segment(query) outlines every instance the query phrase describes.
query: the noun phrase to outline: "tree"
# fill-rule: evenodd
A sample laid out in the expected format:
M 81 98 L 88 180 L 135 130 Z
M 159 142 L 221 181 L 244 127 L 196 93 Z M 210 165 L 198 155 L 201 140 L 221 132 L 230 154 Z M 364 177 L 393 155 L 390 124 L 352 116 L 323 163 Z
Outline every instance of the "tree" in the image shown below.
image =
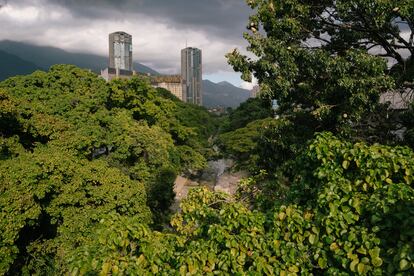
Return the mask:
M 237 168 L 247 170 L 252 172 L 256 172 L 258 163 L 262 157 L 258 153 L 258 142 L 262 137 L 267 128 L 271 128 L 280 123 L 272 118 L 266 118 L 268 119 L 257 120 L 250 122 L 244 127 L 236 129 L 236 130 L 220 134 L 218 138 L 218 143 L 222 151 L 238 162 L 237 163 Z
M 181 205 L 182 212 L 174 216 L 170 222 L 175 231 L 161 233 L 151 231 L 137 219 L 110 214 L 92 234 L 94 238 L 87 241 L 66 260 L 73 275 L 106 274 L 110 273 L 117 274 L 225 274 L 284 275 L 310 274 L 317 275 L 329 274 L 342 275 L 356 274 L 361 275 L 401 274 L 410 275 L 414 272 L 414 204 L 413 173 L 414 153 L 408 148 L 345 142 L 326 132 L 317 136 L 304 151 L 295 158 L 295 169 L 288 175 L 293 185 L 282 197 L 276 198 L 263 210 L 250 210 L 250 202 L 238 201 L 228 195 L 210 192 L 206 188 L 192 190 Z M 250 178 L 245 185 L 255 186 L 255 180 Z M 262 186 L 256 186 L 255 192 Z
M 406 129 L 404 133 L 404 142 L 413 149 L 414 149 L 414 102 L 412 102 L 409 106 L 408 110 L 407 110 L 401 114 L 401 119 Z
M 38 71 L 28 76 L 13 77 L 0 84 L 0 274 L 66 274 L 67 268 L 64 263 L 69 253 L 88 239 L 101 219 L 110 215 L 117 215 L 123 218 L 132 217 L 144 225 L 162 224 L 174 196 L 173 185 L 177 174 L 202 168 L 206 161 L 204 146 L 210 133 L 215 126 L 207 110 L 182 103 L 161 95 L 143 79 L 121 80 L 107 83 L 94 74 L 76 67 L 67 65 L 56 65 L 47 72 Z M 206 125 L 198 127 L 199 121 L 203 121 Z
M 242 55 L 236 50 L 228 55 L 229 61 L 235 70 L 242 72 L 244 80 L 250 80 L 252 74 L 260 81 L 262 93 L 267 97 L 277 99 L 280 106 L 280 114 L 293 117 L 298 112 L 305 112 L 312 120 L 312 128 L 316 131 L 328 130 L 338 133 L 352 129 L 372 112 L 377 109 L 379 94 L 394 88 L 405 91 L 412 86 L 413 74 L 412 75 L 414 46 L 413 38 L 414 32 L 413 24 L 414 3 L 408 0 L 394 1 L 371 0 L 365 1 L 356 0 L 346 1 L 308 1 L 288 0 L 284 1 L 264 0 L 248 0 L 248 4 L 257 11 L 250 19 L 248 27 L 251 31 L 243 35 L 251 45 L 247 48 L 257 57 L 252 59 Z M 390 72 L 384 56 L 390 59 L 390 64 L 394 64 Z
M 121 215 L 135 216 L 143 223 L 151 223 L 151 214 L 146 204 L 146 197 L 145 186 L 140 182 L 132 180 L 118 169 L 112 168 L 102 160 L 95 160 L 91 162 L 85 159 L 79 159 L 75 152 L 51 146 L 38 146 L 33 153 L 25 152 L 16 157 L 0 162 L 0 207 L 2 211 L 0 217 L 0 273 L 17 274 L 21 272 L 30 274 L 44 271 L 53 274 L 62 269 L 62 263 L 69 252 L 85 241 L 88 234 L 105 214 L 115 212 Z
M 270 117 L 272 117 L 273 113 L 270 107 L 270 103 L 268 100 L 259 98 L 251 98 L 246 101 L 240 104 L 240 106 L 230 112 L 228 118 L 228 122 L 225 122 L 222 126 L 222 132 L 226 132 L 233 131 L 237 129 L 245 127 L 247 124 L 256 120 L 264 119 Z

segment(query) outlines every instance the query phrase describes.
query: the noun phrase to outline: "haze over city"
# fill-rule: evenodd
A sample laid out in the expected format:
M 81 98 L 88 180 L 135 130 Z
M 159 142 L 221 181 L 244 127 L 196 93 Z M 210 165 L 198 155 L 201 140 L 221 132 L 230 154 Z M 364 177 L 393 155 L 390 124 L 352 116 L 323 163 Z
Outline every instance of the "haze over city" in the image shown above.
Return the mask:
M 11 40 L 32 43 L 38 45 L 55 47 L 74 52 L 90 53 L 106 56 L 108 51 L 107 40 L 108 33 L 121 30 L 130 33 L 134 38 L 133 42 L 134 60 L 150 67 L 164 74 L 174 74 L 180 72 L 180 50 L 187 45 L 197 47 L 203 50 L 203 68 L 204 78 L 215 82 L 226 81 L 244 88 L 251 89 L 252 85 L 241 80 L 240 75 L 232 70 L 224 56 L 228 52 L 235 48 L 243 50 L 247 45 L 242 36 L 246 26 L 248 17 L 251 11 L 242 0 L 221 0 L 203 1 L 179 0 L 175 1 L 151 0 L 94 1 L 90 0 L 84 1 L 21 0 L 4 1 L 0 11 L 0 40 Z

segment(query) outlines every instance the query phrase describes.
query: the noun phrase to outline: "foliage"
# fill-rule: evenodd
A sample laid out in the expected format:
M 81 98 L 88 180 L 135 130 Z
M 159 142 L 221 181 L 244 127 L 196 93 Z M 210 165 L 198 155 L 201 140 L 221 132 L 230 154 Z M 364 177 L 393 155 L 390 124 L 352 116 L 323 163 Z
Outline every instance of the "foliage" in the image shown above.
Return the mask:
M 257 153 L 260 157 L 259 160 L 258 167 L 272 173 L 277 172 L 280 166 L 293 159 L 303 151 L 306 145 L 308 140 L 312 138 L 312 122 L 309 122 L 309 117 L 305 115 L 298 113 L 294 120 L 280 119 L 275 122 L 264 129 L 256 148 Z
M 145 120 L 150 126 L 157 125 L 170 134 L 176 147 L 177 156 L 180 158 L 179 162 L 182 163 L 184 170 L 189 171 L 202 169 L 206 165 L 205 156 L 208 157 L 208 152 L 206 148 L 208 145 L 207 140 L 216 127 L 215 122 L 204 108 L 193 105 L 185 104 L 170 97 L 165 97 L 166 91 L 159 89 L 155 90 L 150 87 L 148 82 L 144 79 L 138 79 L 136 78 L 128 82 L 117 80 L 113 81 L 110 85 L 110 97 L 108 105 L 112 108 L 124 108 L 132 111 L 132 117 L 136 120 Z M 187 160 L 191 156 L 196 162 L 190 164 Z
M 175 115 L 182 125 L 189 127 L 195 128 L 198 135 L 197 134 L 196 138 L 200 137 L 203 138 L 208 139 L 218 126 L 215 117 L 206 112 L 206 108 L 192 104 L 184 103 L 177 98 L 171 93 L 169 91 L 162 88 L 157 88 L 156 91 L 157 95 L 164 98 L 173 100 L 176 105 L 175 111 Z
M 319 135 L 308 147 L 308 151 L 289 164 L 285 164 L 283 172 L 279 172 L 278 182 L 274 183 L 264 182 L 260 179 L 249 178 L 243 185 L 240 195 L 267 210 L 271 204 L 296 204 L 307 210 L 311 210 L 319 226 L 318 239 L 330 242 L 337 256 L 327 263 L 327 267 L 341 266 L 355 272 L 376 273 L 394 274 L 398 272 L 414 269 L 413 255 L 414 251 L 413 245 L 414 233 L 411 229 L 414 213 L 414 195 L 412 171 L 414 167 L 412 151 L 406 148 L 375 145 L 369 146 L 362 143 L 353 144 L 339 140 L 328 133 Z M 375 267 L 383 267 L 377 271 Z
M 404 112 L 401 117 L 404 125 L 407 129 L 405 133 L 404 134 L 404 140 L 410 147 L 414 149 L 414 103 L 410 103 L 412 104 L 408 107 L 410 108 Z
M 129 81 L 119 80 L 108 83 L 93 74 L 73 66 L 56 65 L 47 72 L 38 71 L 29 76 L 15 77 L 0 83 L 0 230 L 0 274 L 41 273 L 56 274 L 65 273 L 64 262 L 70 252 L 88 239 L 99 221 L 109 213 L 128 217 L 132 216 L 142 224 L 161 223 L 160 218 L 167 212 L 174 196 L 173 185 L 177 173 L 202 168 L 206 162 L 204 146 L 208 144 L 206 138 L 215 126 L 206 110 L 163 97 L 144 80 L 135 78 Z M 197 126 L 203 119 L 206 123 L 201 127 Z
M 164 222 L 169 221 L 165 218 L 165 214 L 169 215 L 169 210 L 175 199 L 174 185 L 176 178 L 176 172 L 172 169 L 164 168 L 157 174 L 157 178 L 149 185 L 148 198 L 148 205 L 151 209 L 154 216 L 154 227 L 161 227 Z
M 257 169 L 260 157 L 259 157 L 257 149 L 259 140 L 263 138 L 263 133 L 268 129 L 280 123 L 271 117 L 267 119 L 258 120 L 248 123 L 245 127 L 221 134 L 218 138 L 218 143 L 223 152 L 236 160 L 239 168 L 247 169 L 253 172 Z
M 233 131 L 246 126 L 247 124 L 256 120 L 264 119 L 273 116 L 271 108 L 270 110 L 270 105 L 269 101 L 258 98 L 250 98 L 245 102 L 241 103 L 235 110 L 231 111 L 228 117 L 228 122 L 222 122 L 222 132 L 228 132 Z
M 36 72 L 30 76 L 11 78 L 0 85 L 0 274 L 140 275 L 144 274 L 178 275 L 220 274 L 339 275 L 359 274 L 414 275 L 414 153 L 408 148 L 347 141 L 368 140 L 373 130 L 362 131 L 366 122 L 387 109 L 378 104 L 379 94 L 390 89 L 409 89 L 412 81 L 413 40 L 401 36 L 401 23 L 412 33 L 413 1 L 353 0 L 349 1 L 249 0 L 249 5 L 256 10 L 249 23 L 250 34 L 244 34 L 256 59 L 251 59 L 235 51 L 228 55 L 229 61 L 248 80 L 252 73 L 259 81 L 265 100 L 251 100 L 231 113 L 219 140 L 224 150 L 239 159 L 249 169 L 266 168 L 241 183 L 237 197 L 211 192 L 205 188 L 193 189 L 181 204 L 181 212 L 174 215 L 164 232 L 153 231 L 154 223 L 160 226 L 174 196 L 172 185 L 177 173 L 199 170 L 206 162 L 208 141 L 217 126 L 215 120 L 202 108 L 182 103 L 162 89 L 153 89 L 145 79 L 119 80 L 107 83 L 92 74 L 72 66 L 53 66 L 48 73 Z M 380 47 L 397 63 L 389 70 L 385 61 L 368 50 Z M 280 119 L 269 118 L 269 98 L 278 100 Z M 407 125 L 406 143 L 411 144 L 412 123 L 410 110 L 401 117 Z M 411 54 L 406 60 L 398 52 L 402 49 Z
M 286 49 L 295 52 L 297 47 L 311 51 L 315 49 L 322 49 L 334 56 L 343 56 L 348 50 L 359 49 L 363 52 L 391 59 L 395 63 L 394 70 L 399 71 L 395 77 L 408 80 L 405 76 L 412 69 L 412 57 L 414 53 L 414 42 L 412 38 L 414 31 L 414 5 L 412 1 L 402 0 L 385 1 L 379 0 L 362 1 L 358 0 L 344 1 L 303 1 L 291 0 L 274 2 L 274 0 L 247 0 L 251 8 L 257 9 L 257 13 L 250 18 L 248 27 L 251 32 L 244 35 L 251 45 L 250 50 L 261 59 L 257 64 L 249 63 L 255 67 L 262 63 L 261 69 L 275 71 L 269 62 L 274 63 L 276 56 L 286 54 Z M 282 73 L 286 64 L 284 59 L 279 64 Z M 259 34 L 261 29 L 268 35 Z M 399 81 L 404 86 L 404 81 Z
M 220 133 L 216 142 L 224 154 L 237 161 L 237 166 L 241 169 L 245 169 L 253 172 L 257 169 L 259 157 L 257 147 L 257 143 L 261 138 L 264 130 L 276 123 L 271 118 L 273 114 L 268 100 L 257 98 L 250 98 L 236 109 L 231 111 L 228 116 L 222 118 L 221 123 Z
M 126 220 L 114 217 L 104 221 L 100 231 L 95 234 L 99 239 L 90 240 L 75 252 L 69 260 L 70 269 L 76 276 L 88 273 L 110 273 L 139 274 L 149 272 L 160 274 L 273 274 L 280 275 L 315 274 L 344 274 L 408 275 L 414 272 L 413 224 L 414 212 L 414 194 L 413 183 L 414 153 L 406 148 L 343 142 L 328 132 L 319 135 L 285 172 L 291 184 L 284 197 L 276 198 L 270 208 L 263 212 L 249 210 L 246 206 L 226 195 L 202 189 L 193 189 L 181 205 L 182 213 L 176 214 L 171 221 L 175 233 L 164 233 L 152 232 L 133 219 Z M 246 186 L 258 185 L 252 178 Z
M 42 269 L 52 269 L 59 267 L 66 255 L 84 241 L 97 222 L 107 213 L 114 211 L 124 215 L 133 215 L 144 223 L 150 223 L 151 214 L 146 206 L 145 188 L 141 183 L 133 181 L 123 174 L 120 170 L 109 167 L 103 160 L 88 161 L 84 159 L 78 159 L 73 152 L 52 147 L 40 146 L 32 152 L 21 153 L 18 157 L 3 161 L 0 165 L 0 204 L 1 208 L 0 227 L 1 231 L 1 273 L 8 271 L 8 267 L 12 265 L 10 272 L 18 273 L 21 268 L 22 272 L 33 273 Z M 51 267 L 44 266 L 51 263 Z
M 383 1 L 379 0 L 359 1 L 296 1 L 253 0 L 247 2 L 257 12 L 250 17 L 248 26 L 249 32 L 243 35 L 249 44 L 248 50 L 256 57 L 250 58 L 241 54 L 236 50 L 227 55 L 229 62 L 236 71 L 242 72 L 244 80 L 250 80 L 252 73 L 259 81 L 262 93 L 267 99 L 276 99 L 280 105 L 279 114 L 301 126 L 296 117 L 299 112 L 302 118 L 307 115 L 306 126 L 311 132 L 308 137 L 314 133 L 327 130 L 344 137 L 356 137 L 363 140 L 371 140 L 372 136 L 378 137 L 384 144 L 394 137 L 375 134 L 380 133 L 391 133 L 396 124 L 376 124 L 377 118 L 386 118 L 386 108 L 379 108 L 378 101 L 380 93 L 392 90 L 405 91 L 412 88 L 412 58 L 414 50 L 413 40 L 409 38 L 413 33 L 412 16 L 414 7 L 412 1 Z M 383 56 L 387 57 L 394 66 L 390 71 Z M 406 55 L 400 55 L 404 51 Z

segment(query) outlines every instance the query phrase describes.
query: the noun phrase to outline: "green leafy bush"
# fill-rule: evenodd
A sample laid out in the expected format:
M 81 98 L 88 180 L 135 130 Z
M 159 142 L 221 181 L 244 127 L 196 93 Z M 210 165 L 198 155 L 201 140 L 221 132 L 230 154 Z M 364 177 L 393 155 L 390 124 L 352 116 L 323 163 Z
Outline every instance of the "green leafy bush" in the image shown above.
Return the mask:
M 399 273 L 408 275 L 414 272 L 413 224 L 414 208 L 413 170 L 414 166 L 414 154 L 409 148 L 347 143 L 328 133 L 318 135 L 290 168 L 285 168 L 285 175 L 291 186 L 284 196 L 276 199 L 272 207 L 263 212 L 254 210 L 224 194 L 214 193 L 204 189 L 192 190 L 187 198 L 181 204 L 182 211 L 170 220 L 175 232 L 169 233 L 151 232 L 137 220 L 113 217 L 102 222 L 101 231 L 94 234 L 98 239 L 90 240 L 73 253 L 69 261 L 70 270 L 76 275 L 91 273 L 118 273 L 199 274 L 274 274 L 285 275 L 310 274 L 378 274 L 393 275 Z M 252 180 L 244 186 L 256 186 L 259 190 L 261 182 Z

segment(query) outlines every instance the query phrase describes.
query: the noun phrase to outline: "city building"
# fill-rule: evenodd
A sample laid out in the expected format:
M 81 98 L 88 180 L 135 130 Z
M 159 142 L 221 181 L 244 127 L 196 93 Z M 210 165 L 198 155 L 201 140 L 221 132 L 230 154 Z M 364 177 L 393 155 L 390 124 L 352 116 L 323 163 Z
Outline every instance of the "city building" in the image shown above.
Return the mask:
M 105 79 L 106 81 L 110 81 L 114 79 L 129 79 L 133 76 L 138 74 L 134 71 L 122 70 L 121 69 L 109 68 L 111 67 L 101 70 L 101 77 Z
M 113 68 L 121 70 L 129 71 L 133 71 L 132 43 L 132 36 L 124 32 L 116 32 L 109 34 L 109 68 Z
M 170 91 L 170 92 L 182 101 L 183 101 L 183 93 L 181 81 L 181 76 L 179 75 L 171 75 L 167 76 L 152 76 L 151 79 L 151 85 L 156 88 L 159 87 L 159 88 L 163 88 Z
M 181 51 L 181 70 L 182 86 L 182 90 L 183 100 L 186 102 L 195 104 L 202 105 L 202 54 L 200 49 L 188 47 Z
M 108 81 L 115 79 L 129 79 L 135 76 L 147 77 L 154 88 L 163 88 L 170 91 L 174 95 L 182 101 L 200 105 L 202 104 L 202 61 L 201 50 L 194 48 L 187 48 L 182 50 L 181 55 L 181 75 L 170 75 L 156 76 L 146 75 L 138 73 L 133 70 L 132 36 L 124 32 L 120 31 L 109 34 L 109 61 L 108 68 L 101 70 L 101 77 Z
M 124 32 L 115 32 L 110 34 L 109 35 L 109 67 L 101 71 L 101 77 L 108 81 L 115 79 L 128 79 L 137 73 L 133 70 L 132 40 L 132 36 Z

